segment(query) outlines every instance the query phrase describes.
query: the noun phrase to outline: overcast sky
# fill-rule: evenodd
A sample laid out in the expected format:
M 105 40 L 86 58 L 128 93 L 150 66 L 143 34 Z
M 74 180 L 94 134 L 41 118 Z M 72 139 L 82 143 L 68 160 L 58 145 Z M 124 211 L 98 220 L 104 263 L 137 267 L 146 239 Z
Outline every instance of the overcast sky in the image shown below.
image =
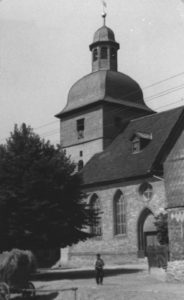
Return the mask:
M 3 143 L 13 129 L 15 123 L 20 124 L 24 122 L 32 126 L 36 132 L 46 139 L 50 139 L 53 143 L 59 142 L 59 121 L 53 116 L 62 110 L 66 103 L 69 89 L 78 79 L 91 72 L 91 53 L 88 46 L 92 41 L 94 33 L 102 24 L 101 12 L 102 5 L 100 0 L 0 0 L 0 123 L 0 143 Z M 120 49 L 118 55 L 118 70 L 130 76 L 139 83 L 143 90 L 145 101 L 150 107 L 158 111 L 169 109 L 176 106 L 184 105 L 184 65 L 184 0 L 106 0 L 107 6 L 107 24 L 115 33 L 116 41 L 120 43 Z

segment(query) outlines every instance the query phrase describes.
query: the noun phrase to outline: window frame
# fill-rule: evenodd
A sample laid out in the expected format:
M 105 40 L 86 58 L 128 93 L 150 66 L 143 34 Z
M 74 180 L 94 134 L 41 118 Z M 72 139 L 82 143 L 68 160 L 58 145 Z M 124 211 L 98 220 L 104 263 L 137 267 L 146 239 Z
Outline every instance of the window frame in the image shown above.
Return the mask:
M 78 162 L 78 172 L 79 172 L 83 169 L 84 165 L 84 163 L 82 159 L 81 158 Z
M 110 57 L 112 60 L 116 60 L 117 58 L 117 52 L 116 48 L 112 47 L 110 49 Z
M 85 118 L 79 118 L 81 119 L 77 119 L 76 122 L 76 127 L 78 138 L 79 139 L 85 138 L 84 137 L 85 122 Z
M 100 216 L 99 219 L 97 222 L 97 224 L 92 224 L 90 227 L 90 233 L 95 236 L 93 237 L 96 238 L 102 238 L 102 220 Z M 93 194 L 90 199 L 90 206 L 91 210 L 92 210 L 98 213 L 99 215 L 101 212 L 101 205 L 99 197 L 95 194 Z
M 135 154 L 140 152 L 141 151 L 141 147 L 140 138 L 136 137 L 132 140 L 132 153 Z
M 93 62 L 97 61 L 98 59 L 98 48 L 94 48 L 93 51 Z
M 123 193 L 120 190 L 116 192 L 116 193 L 113 200 L 114 214 L 114 234 L 115 236 L 119 236 L 126 235 L 127 233 L 127 218 L 126 214 L 127 212 L 126 205 L 126 201 Z
M 108 48 L 106 46 L 102 46 L 100 52 L 100 58 L 103 59 L 107 59 L 108 57 Z

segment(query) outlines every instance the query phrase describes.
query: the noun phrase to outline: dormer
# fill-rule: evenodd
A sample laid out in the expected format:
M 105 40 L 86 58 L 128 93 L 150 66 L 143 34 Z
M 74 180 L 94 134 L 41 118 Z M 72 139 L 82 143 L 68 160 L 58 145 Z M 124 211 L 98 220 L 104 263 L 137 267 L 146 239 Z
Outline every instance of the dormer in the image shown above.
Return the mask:
M 152 139 L 152 133 L 141 132 L 138 132 L 134 133 L 130 140 L 131 140 L 132 144 L 132 153 L 135 154 L 140 152 L 149 144 Z

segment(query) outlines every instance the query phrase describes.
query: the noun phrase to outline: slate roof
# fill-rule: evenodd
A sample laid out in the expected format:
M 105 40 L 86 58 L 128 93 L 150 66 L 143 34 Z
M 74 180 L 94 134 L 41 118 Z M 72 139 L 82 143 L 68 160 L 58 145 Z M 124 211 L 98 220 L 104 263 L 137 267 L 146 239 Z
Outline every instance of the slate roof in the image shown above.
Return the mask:
M 177 124 L 181 123 L 180 119 L 183 115 L 184 111 L 184 106 L 164 112 L 154 114 L 136 119 L 131 121 L 122 133 L 118 135 L 108 148 L 104 151 L 93 156 L 85 166 L 82 173 L 83 177 L 84 185 L 93 185 L 108 182 L 112 182 L 115 180 L 124 180 L 148 174 L 156 160 L 160 156 L 158 156 L 167 144 L 172 138 L 174 134 L 173 130 L 175 130 Z M 138 132 L 152 134 L 152 138 L 144 149 L 138 153 L 132 153 L 132 136 Z M 184 119 L 182 125 L 184 128 Z
M 56 117 L 60 117 L 65 114 L 75 110 L 98 102 L 99 101 L 114 103 L 121 105 L 132 107 L 146 111 L 151 112 L 153 111 L 144 103 L 143 94 L 141 89 L 137 82 L 127 75 L 122 73 L 109 70 L 101 70 L 96 72 L 91 73 L 83 77 L 74 84 L 71 88 L 68 94 L 67 104 L 61 112 L 56 115 Z

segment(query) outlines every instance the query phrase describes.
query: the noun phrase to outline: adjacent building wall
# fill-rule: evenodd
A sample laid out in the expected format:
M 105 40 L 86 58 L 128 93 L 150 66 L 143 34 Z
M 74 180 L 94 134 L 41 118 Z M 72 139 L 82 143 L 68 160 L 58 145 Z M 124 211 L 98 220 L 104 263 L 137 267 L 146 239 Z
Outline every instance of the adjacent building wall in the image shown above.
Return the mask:
M 184 259 L 184 132 L 182 132 L 175 145 L 172 149 L 166 160 L 164 164 L 164 171 L 166 192 L 167 202 L 169 217 L 168 223 L 169 227 L 169 236 L 170 254 L 171 260 L 179 259 Z

